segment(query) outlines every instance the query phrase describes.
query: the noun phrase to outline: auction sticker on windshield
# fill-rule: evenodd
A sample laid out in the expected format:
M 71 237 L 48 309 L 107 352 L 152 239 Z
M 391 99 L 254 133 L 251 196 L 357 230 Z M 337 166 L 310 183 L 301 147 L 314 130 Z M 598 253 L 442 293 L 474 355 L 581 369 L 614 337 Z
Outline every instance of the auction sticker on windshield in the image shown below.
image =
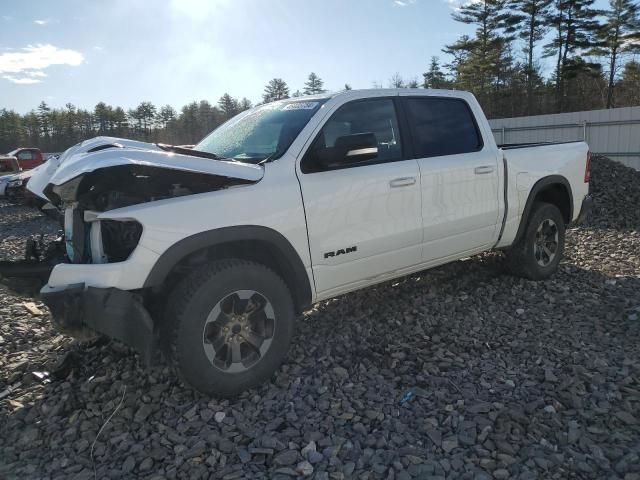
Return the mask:
M 283 111 L 296 110 L 305 110 L 314 109 L 320 103 L 316 102 L 293 102 L 295 103 L 290 103 L 286 105 L 282 108 Z

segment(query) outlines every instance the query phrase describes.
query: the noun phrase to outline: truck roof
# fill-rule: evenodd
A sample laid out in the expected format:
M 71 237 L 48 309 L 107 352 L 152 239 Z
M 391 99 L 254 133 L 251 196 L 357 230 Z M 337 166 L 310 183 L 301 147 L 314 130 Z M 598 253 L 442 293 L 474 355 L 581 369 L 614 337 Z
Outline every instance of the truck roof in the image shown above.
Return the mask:
M 460 90 L 444 89 L 405 88 L 388 88 L 384 89 L 376 88 L 362 89 L 343 90 L 335 92 L 328 92 L 319 94 L 288 98 L 284 101 L 327 100 L 333 98 L 344 96 L 350 96 L 356 94 L 359 96 L 364 93 L 376 94 L 375 96 L 382 94 L 395 95 L 399 93 L 408 93 L 416 95 L 433 96 L 464 96 L 465 92 Z

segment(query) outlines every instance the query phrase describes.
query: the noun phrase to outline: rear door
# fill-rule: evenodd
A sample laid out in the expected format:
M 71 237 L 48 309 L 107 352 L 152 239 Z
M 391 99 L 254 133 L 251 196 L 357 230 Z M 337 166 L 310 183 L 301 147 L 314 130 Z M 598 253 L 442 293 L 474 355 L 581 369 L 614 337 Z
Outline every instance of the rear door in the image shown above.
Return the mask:
M 420 213 L 421 203 L 419 171 L 417 161 L 411 158 L 404 147 L 402 134 L 399 129 L 395 97 L 356 99 L 342 105 L 330 114 L 299 164 L 298 176 L 303 197 L 316 290 L 322 298 L 370 284 L 378 278 L 420 262 L 422 233 Z M 333 147 L 339 137 L 372 132 L 376 136 L 378 155 L 374 159 L 354 165 L 328 169 L 321 166 L 313 153 L 316 148 Z
M 498 158 L 495 150 L 484 145 L 479 128 L 469 105 L 462 98 L 425 96 L 402 97 L 412 136 L 413 149 L 420 168 L 423 235 L 424 243 L 422 257 L 424 262 L 470 253 L 490 247 L 495 240 L 495 234 L 498 222 L 499 204 Z

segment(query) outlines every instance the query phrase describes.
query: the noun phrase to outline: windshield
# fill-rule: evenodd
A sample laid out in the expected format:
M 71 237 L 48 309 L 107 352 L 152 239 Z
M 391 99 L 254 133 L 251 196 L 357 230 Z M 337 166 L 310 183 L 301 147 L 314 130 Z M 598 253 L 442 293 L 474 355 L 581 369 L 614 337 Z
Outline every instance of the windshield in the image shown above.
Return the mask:
M 283 155 L 300 132 L 327 99 L 315 99 L 311 100 L 293 100 L 276 102 L 257 107 L 239 114 L 216 129 L 195 146 L 194 150 L 206 152 L 248 163 L 257 163 L 268 158 L 275 159 Z

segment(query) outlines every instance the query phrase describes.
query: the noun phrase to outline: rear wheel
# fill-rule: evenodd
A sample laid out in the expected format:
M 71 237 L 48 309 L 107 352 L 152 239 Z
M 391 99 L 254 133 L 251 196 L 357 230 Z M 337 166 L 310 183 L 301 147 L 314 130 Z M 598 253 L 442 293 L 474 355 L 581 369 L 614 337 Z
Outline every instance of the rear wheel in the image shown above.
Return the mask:
M 293 336 L 295 315 L 291 295 L 284 281 L 273 271 L 262 265 L 248 261 L 231 259 L 213 262 L 192 273 L 178 287 L 170 299 L 165 332 L 175 367 L 184 380 L 198 390 L 209 395 L 232 396 L 257 385 L 268 379 L 277 369 L 285 356 Z
M 534 204 L 524 233 L 517 243 L 513 245 L 507 253 L 507 266 L 513 274 L 533 280 L 543 280 L 555 273 L 563 254 L 565 241 L 565 226 L 563 217 L 560 211 L 555 205 L 539 202 Z

